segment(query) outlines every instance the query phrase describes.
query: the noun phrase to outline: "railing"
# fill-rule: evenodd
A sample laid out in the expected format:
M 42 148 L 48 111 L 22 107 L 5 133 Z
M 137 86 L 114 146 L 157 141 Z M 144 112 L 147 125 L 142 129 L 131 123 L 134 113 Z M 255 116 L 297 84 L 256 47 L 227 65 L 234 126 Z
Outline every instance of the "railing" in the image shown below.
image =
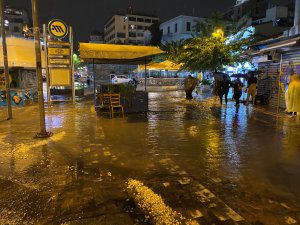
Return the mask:
M 147 86 L 177 86 L 178 89 L 183 89 L 184 87 L 184 78 L 148 78 L 146 79 L 147 83 Z M 144 86 L 145 82 L 145 80 L 144 78 L 140 78 L 138 81 L 140 86 Z

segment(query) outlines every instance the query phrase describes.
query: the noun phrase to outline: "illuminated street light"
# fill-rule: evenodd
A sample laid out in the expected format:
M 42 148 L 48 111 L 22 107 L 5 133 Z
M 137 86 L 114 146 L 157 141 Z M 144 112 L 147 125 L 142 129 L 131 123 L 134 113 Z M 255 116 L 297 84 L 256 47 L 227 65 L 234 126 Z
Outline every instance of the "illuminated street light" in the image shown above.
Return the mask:
M 9 21 L 8 20 L 4 20 L 4 26 L 8 27 L 9 25 Z
M 221 39 L 223 42 L 224 36 L 224 31 L 223 30 L 219 28 L 219 29 L 216 30 L 216 31 L 220 36 L 221 34 Z

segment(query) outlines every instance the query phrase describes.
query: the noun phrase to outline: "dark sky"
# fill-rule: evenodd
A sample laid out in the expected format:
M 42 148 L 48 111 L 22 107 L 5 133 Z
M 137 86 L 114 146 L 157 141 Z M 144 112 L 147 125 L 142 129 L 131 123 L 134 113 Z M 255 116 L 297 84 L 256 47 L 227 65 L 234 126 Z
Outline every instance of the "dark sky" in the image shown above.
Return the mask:
M 80 41 L 87 41 L 89 37 L 90 32 L 96 29 L 102 32 L 104 23 L 112 14 L 112 12 L 120 11 L 124 12 L 130 4 L 135 12 L 139 12 L 151 14 L 156 12 L 160 19 L 164 21 L 177 16 L 181 14 L 190 15 L 194 14 L 196 16 L 205 17 L 210 16 L 213 11 L 225 11 L 235 4 L 235 0 L 130 0 L 52 0 L 39 0 L 39 19 L 40 25 L 44 23 L 48 24 L 50 20 L 55 18 L 64 20 L 68 25 L 73 27 L 74 32 L 75 42 Z M 4 0 L 4 4 L 13 6 L 26 8 L 31 15 L 31 0 Z

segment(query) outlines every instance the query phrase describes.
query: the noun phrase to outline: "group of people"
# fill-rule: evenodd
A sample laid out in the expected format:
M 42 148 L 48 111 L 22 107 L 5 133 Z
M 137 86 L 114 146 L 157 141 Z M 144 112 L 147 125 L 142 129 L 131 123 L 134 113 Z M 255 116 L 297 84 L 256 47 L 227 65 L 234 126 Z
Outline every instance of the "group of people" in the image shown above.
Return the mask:
M 252 102 L 253 106 L 255 104 L 256 90 L 257 78 L 252 74 L 249 76 L 247 84 L 248 84 L 246 89 L 244 89 L 244 86 L 244 85 L 238 77 L 235 81 L 231 81 L 228 75 L 224 74 L 224 76 L 223 80 L 215 80 L 213 92 L 216 97 L 218 96 L 220 100 L 220 104 L 222 105 L 223 100 L 223 96 L 225 96 L 225 103 L 226 105 L 228 101 L 228 97 L 229 89 L 233 87 L 233 98 L 237 104 L 234 105 L 239 106 L 240 102 L 240 97 L 242 96 L 243 90 L 245 90 L 245 92 L 247 92 L 247 96 L 246 100 L 245 105 L 248 105 L 250 100 L 250 96 L 252 98 Z

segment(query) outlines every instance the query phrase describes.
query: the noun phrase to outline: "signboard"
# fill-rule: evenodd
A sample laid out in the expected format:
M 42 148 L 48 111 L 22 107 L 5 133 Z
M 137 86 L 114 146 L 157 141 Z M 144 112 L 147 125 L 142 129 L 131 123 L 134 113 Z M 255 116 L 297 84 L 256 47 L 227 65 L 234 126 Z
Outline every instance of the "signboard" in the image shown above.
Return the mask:
M 64 56 L 69 56 L 70 54 L 70 49 L 68 48 L 50 48 L 52 47 L 48 48 L 48 54 L 49 56 L 53 55 Z
M 3 73 L 1 74 L 0 75 L 0 90 L 5 90 L 6 89 L 5 82 L 5 74 Z M 13 82 L 12 81 L 12 78 L 10 74 L 9 76 L 9 83 Z
M 50 77 L 50 86 L 71 86 L 72 83 L 71 82 L 70 69 L 66 68 L 51 68 L 49 69 Z
M 60 39 L 64 38 L 68 33 L 68 28 L 65 22 L 59 19 L 54 19 L 49 22 L 48 27 L 49 34 L 54 37 Z
M 50 46 L 70 46 L 70 43 L 69 42 L 55 41 L 49 41 L 48 44 Z
M 70 59 L 58 58 L 60 59 L 56 58 L 49 58 L 49 62 L 50 64 L 61 65 L 70 65 Z

